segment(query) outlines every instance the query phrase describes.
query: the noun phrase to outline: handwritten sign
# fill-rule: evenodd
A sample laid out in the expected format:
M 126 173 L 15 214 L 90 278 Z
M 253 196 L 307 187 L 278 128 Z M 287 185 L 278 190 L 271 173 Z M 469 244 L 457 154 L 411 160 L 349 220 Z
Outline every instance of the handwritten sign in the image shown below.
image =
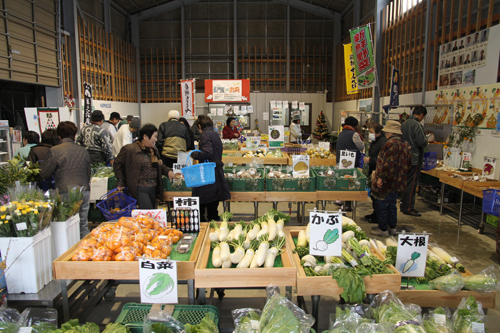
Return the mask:
M 396 269 L 401 272 L 401 275 L 405 277 L 423 277 L 425 273 L 428 245 L 428 239 L 429 235 L 415 234 L 399 234 L 396 263 Z
M 320 256 L 340 256 L 342 252 L 342 217 L 340 213 L 328 212 L 321 212 L 311 211 L 309 215 L 310 219 L 310 254 Z
M 322 148 L 326 150 L 330 150 L 330 142 L 319 142 L 318 145 L 319 143 L 319 148 Z
M 174 208 L 171 215 L 172 221 L 172 227 L 181 231 L 185 233 L 198 233 L 200 228 L 200 218 L 199 197 L 173 197 L 173 204 Z
M 292 101 L 292 109 L 297 109 L 298 107 L 298 101 Z
M 356 153 L 351 151 L 345 150 L 341 150 L 340 153 L 339 165 L 339 169 L 350 169 L 355 168 L 355 165 Z
M 134 218 L 139 215 L 144 215 L 149 217 L 159 222 L 163 225 L 164 229 L 166 227 L 167 223 L 166 210 L 164 209 L 157 209 L 143 210 L 137 209 L 139 210 L 132 210 L 131 215 Z
M 139 261 L 140 281 L 141 303 L 178 304 L 177 274 L 177 262 L 167 259 L 163 260 L 159 260 L 144 258 L 140 258 Z
M 483 171 L 483 176 L 490 179 L 494 179 L 495 174 L 496 170 L 496 158 L 484 156 Z
M 292 173 L 293 177 L 296 177 L 305 175 L 309 175 L 310 159 L 309 155 L 293 155 L 292 160 L 293 158 L 293 169 Z

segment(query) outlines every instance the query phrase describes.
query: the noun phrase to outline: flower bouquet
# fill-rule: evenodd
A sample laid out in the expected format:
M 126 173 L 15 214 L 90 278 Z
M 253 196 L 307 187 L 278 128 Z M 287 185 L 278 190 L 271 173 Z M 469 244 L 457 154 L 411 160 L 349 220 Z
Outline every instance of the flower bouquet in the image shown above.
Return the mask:
M 8 209 L 8 206 L 1 206 L 0 209 L 0 237 L 11 237 L 15 235 L 13 232 L 12 225 L 12 219 L 10 213 Z
M 60 194 L 57 190 L 53 191 L 53 195 L 55 200 L 55 204 L 53 216 L 53 221 L 65 221 L 78 212 L 83 201 L 84 191 L 85 193 L 85 187 L 80 187 L 76 186 L 69 189 L 67 193 Z

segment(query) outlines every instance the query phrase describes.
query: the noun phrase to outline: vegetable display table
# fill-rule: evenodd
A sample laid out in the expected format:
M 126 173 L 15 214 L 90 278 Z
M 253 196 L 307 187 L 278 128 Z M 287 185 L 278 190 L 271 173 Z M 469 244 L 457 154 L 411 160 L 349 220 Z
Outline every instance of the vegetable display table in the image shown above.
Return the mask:
M 53 262 L 53 267 L 54 279 L 60 280 L 62 293 L 64 317 L 65 321 L 69 320 L 69 310 L 67 284 L 67 280 L 106 280 L 133 281 L 138 284 L 139 278 L 139 265 L 137 261 L 72 261 L 71 258 L 79 246 L 80 242 L 91 237 L 91 233 Z M 190 251 L 190 257 L 186 260 L 184 254 L 180 255 L 174 250 L 169 257 L 173 260 L 179 260 L 177 267 L 177 279 L 181 281 L 187 281 L 189 305 L 195 303 L 194 283 L 195 273 L 195 266 L 200 254 L 201 249 L 207 229 L 207 225 L 203 223 L 200 226 L 200 231 Z
M 231 163 L 236 165 L 240 165 L 254 163 L 257 161 L 265 165 L 287 165 L 288 163 L 289 157 L 287 153 L 282 152 L 283 157 L 251 157 L 229 156 L 222 156 L 222 162 L 227 165 L 227 164 Z M 240 151 L 237 153 L 244 153 L 244 151 Z
M 272 284 L 280 286 L 286 286 L 289 292 L 291 288 L 296 285 L 296 269 L 293 265 L 290 253 L 287 249 L 289 244 L 285 244 L 283 253 L 276 259 L 274 268 L 229 268 L 225 269 L 221 268 L 213 268 L 212 263 L 212 250 L 209 235 L 213 229 L 208 229 L 205 234 L 200 256 L 196 264 L 195 273 L 196 288 L 200 288 L 199 296 L 200 298 L 200 303 L 204 303 L 205 288 L 234 288 L 239 289 L 260 287 L 264 288 Z
M 345 290 L 337 285 L 337 281 L 330 276 L 307 276 L 301 263 L 298 254 L 292 252 L 296 249 L 294 240 L 300 231 L 306 229 L 306 227 L 285 227 L 285 233 L 287 241 L 287 249 L 292 259 L 293 264 L 296 269 L 297 279 L 297 296 L 310 296 L 313 304 L 312 314 L 316 320 L 315 325 L 317 325 L 319 308 L 320 296 L 338 296 Z M 388 267 L 395 273 L 393 274 L 378 274 L 371 277 L 368 276 L 363 278 L 365 285 L 367 294 L 377 294 L 385 290 L 390 290 L 396 293 L 401 290 L 401 275 L 392 265 Z

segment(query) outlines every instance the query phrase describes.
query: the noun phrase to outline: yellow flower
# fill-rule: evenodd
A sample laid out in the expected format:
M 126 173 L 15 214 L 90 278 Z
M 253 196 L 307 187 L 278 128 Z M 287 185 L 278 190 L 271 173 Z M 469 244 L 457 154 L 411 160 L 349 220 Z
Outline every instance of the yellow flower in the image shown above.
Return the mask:
M 2 215 L 1 217 L 0 215 L 0 219 L 5 219 L 6 217 L 6 215 Z
M 31 200 L 28 202 L 31 204 L 35 203 Z
M 27 209 L 26 207 L 26 210 L 28 213 L 31 212 L 32 209 L 28 207 Z
M 8 209 L 4 206 L 0 207 L 0 212 L 4 212 Z
M 34 209 L 33 212 L 35 215 L 39 213 L 37 209 Z
M 27 211 L 26 210 L 22 210 L 21 212 L 23 215 L 27 214 Z

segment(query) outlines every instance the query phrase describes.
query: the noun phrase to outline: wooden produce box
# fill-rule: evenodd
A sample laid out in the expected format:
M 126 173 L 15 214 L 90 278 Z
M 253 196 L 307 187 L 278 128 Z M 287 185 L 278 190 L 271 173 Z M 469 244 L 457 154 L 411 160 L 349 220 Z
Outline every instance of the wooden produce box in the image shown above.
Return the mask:
M 421 170 L 422 173 L 429 175 L 433 177 L 439 178 L 438 171 L 436 168 L 434 168 L 430 170 Z
M 480 198 L 483 198 L 483 190 L 486 190 L 492 188 L 500 188 L 500 181 L 496 180 L 489 180 L 486 182 L 465 182 L 463 188 L 465 192 L 473 195 Z
M 81 240 L 53 262 L 54 279 L 94 280 L 139 280 L 139 265 L 137 261 L 72 261 L 71 259 L 74 253 L 79 246 Z M 202 223 L 200 227 L 200 231 L 192 248 L 192 253 L 189 261 L 179 261 L 177 267 L 177 276 L 178 280 L 186 280 L 195 278 L 195 264 L 199 257 L 200 251 L 207 229 L 207 224 Z M 92 234 L 88 234 L 84 239 L 90 238 Z
M 288 161 L 289 157 L 287 153 L 282 152 L 283 157 L 249 157 L 227 156 L 222 156 L 222 160 L 225 165 L 232 163 L 236 165 L 242 165 L 246 164 L 255 163 L 255 161 L 261 161 L 265 165 L 288 165 Z M 239 152 L 242 153 L 244 152 Z
M 301 264 L 298 254 L 294 253 L 295 245 L 293 238 L 298 236 L 299 230 L 305 230 L 307 227 L 285 227 L 285 234 L 287 238 L 287 244 L 291 244 L 287 248 L 297 271 L 297 296 L 313 296 L 317 295 L 324 296 L 338 296 L 343 292 L 343 288 L 340 288 L 335 280 L 330 276 L 324 276 L 318 277 L 306 276 L 305 272 Z M 390 269 L 396 273 L 394 274 L 382 274 L 364 278 L 367 294 L 374 294 L 379 293 L 385 290 L 390 290 L 397 293 L 401 290 L 401 275 L 391 264 Z
M 325 159 L 317 158 L 310 158 L 309 166 L 335 166 L 337 163 L 336 158 L 334 155 L 333 157 Z M 288 165 L 293 165 L 293 155 L 289 155 Z M 305 155 L 305 153 L 301 153 L 300 155 Z
M 443 183 L 452 186 L 461 190 L 462 189 L 465 182 L 466 181 L 460 180 L 461 179 L 451 177 L 452 173 L 453 174 L 458 172 L 441 172 L 439 175 L 439 181 Z M 474 173 L 470 172 L 467 172 L 463 173 L 458 173 L 461 175 L 471 175 Z
M 196 288 L 235 288 L 258 287 L 266 287 L 270 284 L 274 284 L 280 286 L 296 286 L 296 268 L 293 266 L 291 257 L 287 249 L 288 243 L 283 247 L 284 251 L 281 255 L 281 260 L 284 267 L 265 268 L 261 267 L 257 268 L 231 268 L 227 269 L 217 268 L 207 268 L 211 252 L 211 242 L 208 236 L 213 229 L 209 228 L 205 234 L 200 256 L 197 262 L 195 272 L 195 284 Z

